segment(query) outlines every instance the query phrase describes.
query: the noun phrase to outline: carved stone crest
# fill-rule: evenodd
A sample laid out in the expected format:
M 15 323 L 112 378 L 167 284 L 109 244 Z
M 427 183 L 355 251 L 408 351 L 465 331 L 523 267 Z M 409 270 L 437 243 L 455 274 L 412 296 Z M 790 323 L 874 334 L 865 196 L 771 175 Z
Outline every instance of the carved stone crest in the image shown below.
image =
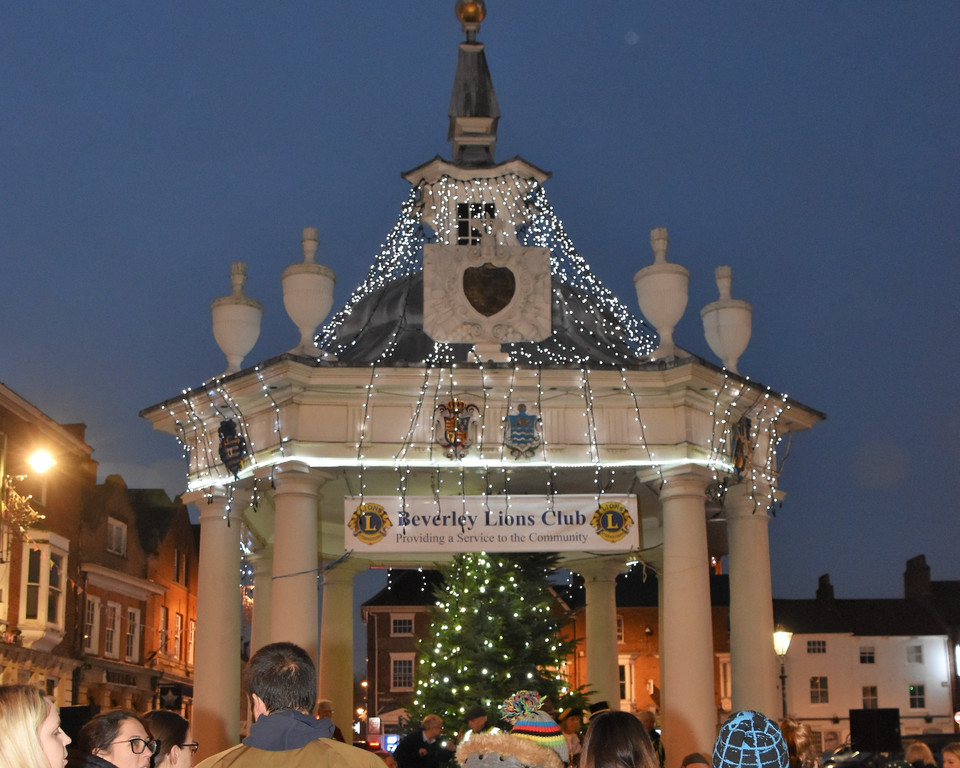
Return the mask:
M 548 248 L 494 244 L 497 234 L 489 231 L 483 235 L 480 245 L 453 245 L 425 244 L 424 249 L 424 330 L 434 341 L 450 343 L 473 343 L 480 349 L 499 351 L 501 343 L 544 340 L 551 335 L 551 304 L 550 253 Z

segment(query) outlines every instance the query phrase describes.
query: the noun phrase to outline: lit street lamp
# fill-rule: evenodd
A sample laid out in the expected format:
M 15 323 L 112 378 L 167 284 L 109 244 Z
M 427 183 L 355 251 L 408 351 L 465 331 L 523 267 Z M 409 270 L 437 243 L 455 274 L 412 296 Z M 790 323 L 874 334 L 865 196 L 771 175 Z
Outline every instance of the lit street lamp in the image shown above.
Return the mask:
M 25 508 L 29 519 L 42 518 L 31 505 L 29 496 L 23 498 L 13 486 L 14 477 L 7 475 L 7 432 L 0 432 L 0 562 L 6 562 L 9 558 L 7 534 L 7 525 L 22 529 Z M 35 451 L 27 458 L 27 462 L 34 471 L 39 474 L 45 473 L 57 463 L 55 459 L 49 451 L 40 449 Z M 45 482 L 42 488 L 42 496 L 47 495 Z M 42 503 L 46 504 L 46 498 L 41 498 Z
M 786 676 L 785 669 L 785 658 L 789 648 L 793 633 L 785 630 L 782 626 L 778 625 L 777 629 L 773 632 L 773 640 L 775 653 L 780 658 L 780 674 L 782 698 L 782 715 L 784 719 L 787 718 Z

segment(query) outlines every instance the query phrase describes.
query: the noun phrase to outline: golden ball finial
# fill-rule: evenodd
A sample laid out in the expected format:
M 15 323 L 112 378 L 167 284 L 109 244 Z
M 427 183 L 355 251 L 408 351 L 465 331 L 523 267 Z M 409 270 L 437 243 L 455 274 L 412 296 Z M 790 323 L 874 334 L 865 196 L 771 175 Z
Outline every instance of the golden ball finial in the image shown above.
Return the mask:
M 459 0 L 456 4 L 456 14 L 461 24 L 478 24 L 484 20 L 486 11 L 484 0 Z

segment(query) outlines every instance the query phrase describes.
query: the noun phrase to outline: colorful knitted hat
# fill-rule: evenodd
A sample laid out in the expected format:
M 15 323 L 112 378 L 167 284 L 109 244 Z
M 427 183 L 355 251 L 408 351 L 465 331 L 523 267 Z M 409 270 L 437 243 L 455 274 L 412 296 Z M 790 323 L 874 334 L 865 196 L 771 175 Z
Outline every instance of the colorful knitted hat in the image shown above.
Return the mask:
M 714 746 L 713 757 L 713 768 L 787 768 L 789 760 L 787 747 L 780 730 L 775 723 L 760 713 L 752 711 L 741 711 L 733 714 L 724 722 Z
M 555 721 L 541 709 L 543 700 L 539 693 L 532 691 L 520 691 L 504 701 L 501 707 L 505 720 L 512 725 L 510 735 L 526 739 L 556 752 L 564 763 L 569 762 L 569 749 L 564 735 Z

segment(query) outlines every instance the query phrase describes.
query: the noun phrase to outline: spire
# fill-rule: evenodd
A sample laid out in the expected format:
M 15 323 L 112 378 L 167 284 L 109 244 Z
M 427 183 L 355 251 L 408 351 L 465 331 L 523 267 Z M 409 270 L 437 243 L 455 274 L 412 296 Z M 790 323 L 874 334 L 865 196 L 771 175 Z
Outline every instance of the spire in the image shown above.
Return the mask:
M 456 11 L 466 38 L 459 46 L 458 60 L 449 110 L 449 123 L 448 140 L 453 141 L 453 161 L 455 165 L 468 166 L 494 165 L 497 123 L 500 115 L 499 108 L 485 56 L 483 44 L 475 39 L 485 15 L 485 6 L 483 0 L 457 0 Z

